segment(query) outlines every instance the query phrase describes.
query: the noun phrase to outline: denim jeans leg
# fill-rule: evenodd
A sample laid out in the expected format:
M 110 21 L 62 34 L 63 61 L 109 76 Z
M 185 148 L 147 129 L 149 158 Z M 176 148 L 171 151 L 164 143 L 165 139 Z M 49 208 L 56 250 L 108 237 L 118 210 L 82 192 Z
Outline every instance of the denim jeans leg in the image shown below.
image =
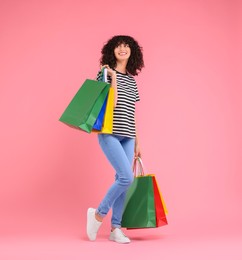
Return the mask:
M 111 219 L 112 227 L 120 227 L 121 225 L 122 218 L 123 212 L 123 208 L 126 196 L 127 191 L 126 189 L 114 202 L 112 208 L 112 217 Z M 132 167 L 133 158 L 134 156 L 134 139 L 128 138 L 126 138 L 120 142 L 124 150 L 129 161 L 130 167 Z M 116 180 L 118 177 L 116 173 L 116 175 Z
M 113 205 L 116 200 L 120 195 L 126 191 L 131 184 L 133 180 L 133 173 L 131 168 L 130 159 L 128 159 L 127 155 L 120 141 L 123 140 L 127 137 L 123 137 L 112 135 L 99 134 L 98 136 L 99 142 L 103 151 L 113 167 L 116 172 L 116 179 L 112 186 L 111 186 L 103 200 L 101 202 L 97 210 L 97 212 L 100 216 L 104 217 L 108 212 Z M 115 209 L 118 213 L 119 216 L 121 211 L 122 213 L 124 199 L 122 199 L 119 205 L 115 206 Z M 117 228 L 121 224 L 117 223 Z M 114 214 L 115 216 L 115 211 Z

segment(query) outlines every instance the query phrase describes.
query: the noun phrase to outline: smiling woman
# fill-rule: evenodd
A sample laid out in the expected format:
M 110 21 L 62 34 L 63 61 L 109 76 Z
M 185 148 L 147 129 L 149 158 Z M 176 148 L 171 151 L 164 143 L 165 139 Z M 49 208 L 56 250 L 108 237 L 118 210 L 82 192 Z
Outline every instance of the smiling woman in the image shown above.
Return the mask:
M 141 152 L 139 147 L 135 119 L 135 103 L 140 100 L 136 82 L 133 76 L 138 74 L 144 66 L 142 50 L 138 43 L 131 36 L 113 36 L 102 49 L 102 56 L 100 60 L 101 69 L 106 66 L 108 75 L 107 81 L 114 89 L 115 95 L 113 117 L 113 130 L 112 134 L 98 134 L 98 138 L 101 148 L 114 169 L 115 175 L 115 181 L 99 205 L 97 209 L 93 208 L 89 208 L 87 212 L 87 235 L 90 240 L 95 240 L 98 231 L 103 219 L 112 207 L 111 232 L 109 239 L 119 243 L 130 243 L 129 238 L 125 236 L 121 230 L 121 223 L 124 203 L 127 191 L 133 180 L 132 164 L 134 156 L 141 156 Z M 97 79 L 99 80 L 102 72 L 98 72 Z
M 130 56 L 126 56 L 122 57 L 127 60 L 126 70 L 132 75 L 134 76 L 138 75 L 138 74 L 144 66 L 143 55 L 141 46 L 139 46 L 138 42 L 130 36 L 118 35 L 119 36 L 115 36 L 108 41 L 104 46 L 102 50 L 102 56 L 100 62 L 103 65 L 107 64 L 113 69 L 115 69 L 117 65 L 117 58 L 122 56 L 123 55 L 116 56 L 119 52 L 119 50 L 121 54 L 121 51 L 126 51 L 130 50 Z

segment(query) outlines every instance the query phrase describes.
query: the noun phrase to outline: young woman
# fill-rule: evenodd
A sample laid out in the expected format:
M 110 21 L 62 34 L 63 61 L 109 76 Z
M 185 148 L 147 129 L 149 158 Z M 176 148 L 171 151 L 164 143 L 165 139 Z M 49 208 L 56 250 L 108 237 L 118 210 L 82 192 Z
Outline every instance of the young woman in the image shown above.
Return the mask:
M 103 219 L 112 207 L 111 229 L 110 240 L 120 243 L 129 243 L 130 239 L 124 235 L 121 229 L 121 224 L 123 209 L 126 193 L 133 180 L 132 164 L 134 156 L 141 156 L 135 122 L 135 102 L 140 100 L 136 82 L 133 76 L 137 75 L 144 66 L 142 49 L 136 40 L 129 36 L 118 35 L 111 38 L 102 48 L 102 56 L 100 60 L 101 68 L 107 68 L 108 77 L 108 81 L 115 90 L 113 125 L 113 134 L 98 134 L 99 143 L 104 153 L 116 172 L 115 177 L 115 181 L 107 192 L 106 196 L 102 200 L 97 209 L 89 208 L 87 212 L 87 235 L 90 240 L 95 240 L 98 230 L 102 223 Z M 101 77 L 101 72 L 98 72 L 97 80 Z

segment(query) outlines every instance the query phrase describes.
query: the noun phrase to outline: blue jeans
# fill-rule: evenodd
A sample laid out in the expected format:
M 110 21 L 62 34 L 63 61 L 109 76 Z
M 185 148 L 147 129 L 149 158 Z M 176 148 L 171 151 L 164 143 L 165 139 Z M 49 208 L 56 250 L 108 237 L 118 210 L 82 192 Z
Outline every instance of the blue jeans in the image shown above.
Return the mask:
M 101 202 L 96 212 L 102 217 L 105 217 L 112 206 L 112 216 L 111 221 L 112 227 L 117 228 L 121 228 L 121 223 L 123 211 L 124 204 L 127 190 L 132 183 L 134 178 L 132 170 L 132 163 L 134 155 L 134 147 L 135 139 L 133 138 L 126 137 L 108 134 L 98 134 L 99 143 L 104 153 L 116 172 L 115 177 L 115 182 L 112 184 L 104 198 Z

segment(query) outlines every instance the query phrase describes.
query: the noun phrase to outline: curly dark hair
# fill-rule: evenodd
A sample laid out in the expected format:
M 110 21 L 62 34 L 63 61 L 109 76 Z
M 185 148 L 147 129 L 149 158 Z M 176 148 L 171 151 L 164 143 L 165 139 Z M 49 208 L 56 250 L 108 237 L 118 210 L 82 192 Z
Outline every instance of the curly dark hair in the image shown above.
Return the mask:
M 116 58 L 114 54 L 114 49 L 120 45 L 121 44 L 128 44 L 131 50 L 131 54 L 128 61 L 126 68 L 128 72 L 129 73 L 134 76 L 138 74 L 142 69 L 144 66 L 142 47 L 140 47 L 137 41 L 133 38 L 129 36 L 121 35 L 117 35 L 108 40 L 108 41 L 103 47 L 101 53 L 102 53 L 102 57 L 100 59 L 100 64 L 103 65 L 107 64 L 113 69 L 115 69 L 116 65 Z

